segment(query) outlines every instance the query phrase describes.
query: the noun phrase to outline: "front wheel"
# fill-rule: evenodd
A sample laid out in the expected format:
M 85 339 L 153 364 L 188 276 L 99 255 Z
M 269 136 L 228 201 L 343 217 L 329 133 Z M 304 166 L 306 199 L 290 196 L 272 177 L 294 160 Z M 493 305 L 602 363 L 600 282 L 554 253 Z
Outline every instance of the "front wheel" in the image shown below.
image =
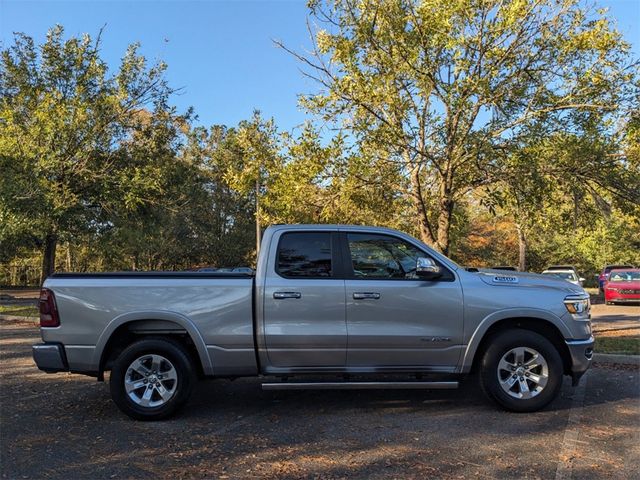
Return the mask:
M 541 409 L 554 399 L 558 394 L 562 384 L 563 366 L 561 357 L 555 346 L 544 336 L 528 330 L 516 329 L 501 332 L 492 339 L 482 358 L 481 369 L 481 384 L 485 393 L 505 409 L 517 412 L 529 412 Z
M 166 418 L 175 413 L 188 399 L 196 380 L 196 376 L 188 354 L 179 343 L 168 339 L 153 338 L 140 340 L 130 345 L 118 356 L 111 371 L 110 384 L 112 399 L 121 410 L 131 418 L 139 420 L 158 420 Z

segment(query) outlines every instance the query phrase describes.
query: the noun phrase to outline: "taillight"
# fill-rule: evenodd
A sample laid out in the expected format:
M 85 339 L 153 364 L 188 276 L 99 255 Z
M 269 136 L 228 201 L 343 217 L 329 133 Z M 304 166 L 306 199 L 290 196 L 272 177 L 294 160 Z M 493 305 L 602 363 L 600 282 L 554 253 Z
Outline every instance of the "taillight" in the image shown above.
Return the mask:
M 60 324 L 54 293 L 50 289 L 42 288 L 40 294 L 39 302 L 40 324 L 41 327 L 58 327 Z

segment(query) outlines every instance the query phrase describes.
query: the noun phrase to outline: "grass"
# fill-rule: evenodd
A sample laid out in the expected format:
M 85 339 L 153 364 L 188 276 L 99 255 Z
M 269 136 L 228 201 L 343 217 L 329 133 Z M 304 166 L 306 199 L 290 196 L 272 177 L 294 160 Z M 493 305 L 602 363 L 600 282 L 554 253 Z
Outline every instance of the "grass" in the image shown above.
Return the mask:
M 30 305 L 0 305 L 0 314 L 3 315 L 21 316 L 30 317 L 38 317 L 39 313 L 37 307 Z
M 614 336 L 600 337 L 596 336 L 594 350 L 596 353 L 617 354 L 640 355 L 640 335 L 631 335 L 629 336 Z

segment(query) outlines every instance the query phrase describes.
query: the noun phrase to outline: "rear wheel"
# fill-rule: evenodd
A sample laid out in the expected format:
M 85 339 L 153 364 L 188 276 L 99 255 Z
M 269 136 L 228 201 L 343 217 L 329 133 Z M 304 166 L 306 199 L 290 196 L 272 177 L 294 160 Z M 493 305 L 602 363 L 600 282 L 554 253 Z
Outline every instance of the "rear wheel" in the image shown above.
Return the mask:
M 480 375 L 483 391 L 505 409 L 518 412 L 531 412 L 542 408 L 556 397 L 561 387 L 563 371 L 562 359 L 555 346 L 544 336 L 528 330 L 516 329 L 501 332 L 492 339 L 482 358 Z
M 123 412 L 132 418 L 139 420 L 158 420 L 166 418 L 175 413 L 188 399 L 196 380 L 196 376 L 188 354 L 179 343 L 168 339 L 153 338 L 140 340 L 130 345 L 118 356 L 111 371 L 110 384 L 112 399 Z

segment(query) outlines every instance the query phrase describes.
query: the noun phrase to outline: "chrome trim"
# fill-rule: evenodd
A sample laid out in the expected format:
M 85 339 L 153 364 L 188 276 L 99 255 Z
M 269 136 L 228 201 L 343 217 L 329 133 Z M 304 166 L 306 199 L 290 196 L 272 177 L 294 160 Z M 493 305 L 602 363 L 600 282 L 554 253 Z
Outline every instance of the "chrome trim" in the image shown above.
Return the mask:
M 457 389 L 460 383 L 456 381 L 428 382 L 409 381 L 407 382 L 290 382 L 262 383 L 262 390 L 314 390 L 357 389 Z
M 441 269 L 431 258 L 425 257 L 418 257 L 416 261 L 416 274 L 424 273 L 433 274 L 437 274 L 441 273 Z
M 353 299 L 359 300 L 364 299 L 376 299 L 374 300 L 380 299 L 380 293 L 374 292 L 354 292 L 353 295 Z
M 583 340 L 565 340 L 566 344 L 570 346 L 574 346 L 589 345 L 594 343 L 594 338 L 595 337 L 591 336 L 587 339 Z
M 587 292 L 582 294 L 570 294 L 566 296 L 565 297 L 564 301 L 570 300 L 568 301 L 583 300 L 590 300 L 590 296 Z
M 300 292 L 274 292 L 273 294 L 273 298 L 276 299 L 290 299 L 288 298 L 296 299 L 300 299 L 302 296 Z

